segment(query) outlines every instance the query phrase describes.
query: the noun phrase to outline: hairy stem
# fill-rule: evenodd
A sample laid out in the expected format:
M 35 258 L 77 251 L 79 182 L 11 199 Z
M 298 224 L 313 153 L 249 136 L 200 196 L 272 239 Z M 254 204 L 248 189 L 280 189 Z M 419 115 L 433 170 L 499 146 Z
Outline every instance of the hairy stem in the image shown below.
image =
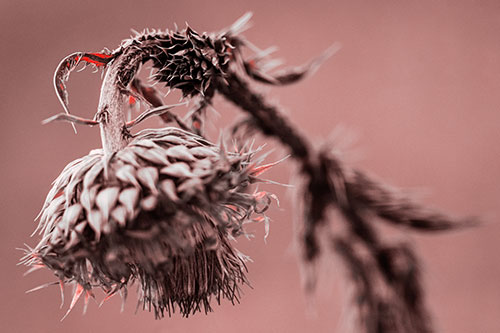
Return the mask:
M 120 89 L 119 78 L 117 74 L 119 66 L 117 66 L 122 58 L 120 56 L 115 63 L 109 66 L 102 84 L 98 110 L 96 117 L 100 125 L 101 138 L 104 152 L 107 157 L 113 153 L 125 147 L 128 142 L 127 138 L 124 134 L 125 122 L 124 112 L 125 104 L 125 99 Z
M 125 147 L 130 139 L 130 135 L 126 128 L 125 121 L 126 98 L 132 93 L 127 88 L 135 75 L 143 59 L 144 55 L 148 50 L 134 49 L 131 48 L 116 57 L 111 63 L 107 65 L 107 70 L 102 84 L 98 110 L 95 117 L 100 122 L 101 138 L 105 155 L 109 156 L 115 152 Z
M 220 82 L 217 88 L 220 93 L 226 98 L 247 112 L 252 116 L 258 127 L 263 133 L 276 139 L 289 148 L 293 157 L 301 162 L 303 170 L 307 172 L 311 172 L 313 168 L 313 162 L 311 161 L 310 146 L 309 142 L 289 124 L 286 118 L 280 116 L 275 107 L 265 102 L 262 96 L 252 92 L 248 84 L 235 73 L 229 73 L 226 79 L 228 83 Z

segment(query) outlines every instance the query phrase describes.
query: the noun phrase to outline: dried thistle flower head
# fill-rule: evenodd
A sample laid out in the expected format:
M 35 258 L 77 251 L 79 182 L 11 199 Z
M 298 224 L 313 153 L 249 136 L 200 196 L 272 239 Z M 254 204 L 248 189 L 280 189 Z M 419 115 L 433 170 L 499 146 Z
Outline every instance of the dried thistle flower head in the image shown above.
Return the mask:
M 85 292 L 87 301 L 94 287 L 100 287 L 110 296 L 120 291 L 125 292 L 128 286 L 136 280 L 139 284 L 140 303 L 160 317 L 177 309 L 184 316 L 203 310 L 210 311 L 210 298 L 226 298 L 233 302 L 238 300 L 240 284 L 247 282 L 245 275 L 245 258 L 228 242 L 231 238 L 244 233 L 243 224 L 252 220 L 259 221 L 267 218 L 263 215 L 271 199 L 266 192 L 248 193 L 248 187 L 260 170 L 250 162 L 255 152 L 248 147 L 232 154 L 194 134 L 175 128 L 167 128 L 145 130 L 137 134 L 126 147 L 107 158 L 101 149 L 91 151 L 88 155 L 69 163 L 54 183 L 41 212 L 38 231 L 44 236 L 39 244 L 25 257 L 25 264 L 45 266 L 53 270 L 62 282 L 76 282 L 77 287 L 70 310 L 80 295 Z
M 197 134 L 200 126 L 188 126 L 169 110 L 173 106 L 164 106 L 154 89 L 142 85 L 135 76 L 140 66 L 150 59 L 157 70 L 154 80 L 166 82 L 168 87 L 180 89 L 185 97 L 214 95 L 213 80 L 222 76 L 230 57 L 231 40 L 246 24 L 250 15 L 246 16 L 216 36 L 200 35 L 189 28 L 182 31 L 144 34 L 123 42 L 113 54 L 77 52 L 65 58 L 55 72 L 54 85 L 65 112 L 45 121 L 61 120 L 84 125 L 99 125 L 103 147 L 69 164 L 55 181 L 42 210 L 37 230 L 44 236 L 35 248 L 29 248 L 22 261 L 33 268 L 48 267 L 59 277 L 62 290 L 66 282 L 74 283 L 75 290 L 68 314 L 81 295 L 85 293 L 85 305 L 96 287 L 103 289 L 109 297 L 119 292 L 125 298 L 128 286 L 137 281 L 139 285 L 139 303 L 160 317 L 177 309 L 184 317 L 201 310 L 210 311 L 210 298 L 226 298 L 233 302 L 238 301 L 240 285 L 245 282 L 245 257 L 230 244 L 231 238 L 244 234 L 243 224 L 252 221 L 269 223 L 264 213 L 272 198 L 265 192 L 250 193 L 247 185 L 258 180 L 257 176 L 272 165 L 255 167 L 259 161 L 251 161 L 256 151 L 247 145 L 228 153 L 223 144 L 216 146 Z M 70 74 L 81 62 L 105 69 L 98 109 L 93 119 L 85 119 L 69 114 L 65 84 Z M 150 116 L 161 116 L 166 122 L 176 121 L 180 128 L 149 129 L 132 136 L 129 129 Z M 132 95 L 151 107 L 132 121 L 125 121 L 127 101 Z

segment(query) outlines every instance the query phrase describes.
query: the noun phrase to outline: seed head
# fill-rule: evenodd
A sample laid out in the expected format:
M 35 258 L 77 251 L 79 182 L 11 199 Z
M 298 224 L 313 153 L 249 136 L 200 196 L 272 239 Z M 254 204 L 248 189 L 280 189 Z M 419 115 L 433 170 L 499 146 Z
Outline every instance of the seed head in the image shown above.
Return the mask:
M 69 310 L 84 291 L 87 299 L 93 289 L 99 286 L 108 296 L 126 292 L 128 286 L 137 281 L 139 286 L 139 303 L 160 317 L 177 309 L 184 316 L 203 310 L 211 311 L 210 301 L 212 297 L 238 301 L 240 284 L 247 283 L 245 257 L 232 246 L 229 239 L 244 234 L 243 224 L 252 220 L 262 221 L 271 197 L 266 192 L 248 193 L 248 185 L 257 180 L 255 163 L 251 161 L 256 151 L 244 148 L 235 153 L 227 152 L 223 146 L 216 146 L 195 134 L 175 128 L 146 129 L 135 135 L 125 148 L 106 158 L 101 149 L 93 150 L 87 155 L 68 164 L 54 183 L 41 212 L 38 230 L 43 236 L 38 245 L 25 256 L 24 264 L 35 266 L 39 265 L 50 268 L 62 282 L 75 282 L 76 290 Z

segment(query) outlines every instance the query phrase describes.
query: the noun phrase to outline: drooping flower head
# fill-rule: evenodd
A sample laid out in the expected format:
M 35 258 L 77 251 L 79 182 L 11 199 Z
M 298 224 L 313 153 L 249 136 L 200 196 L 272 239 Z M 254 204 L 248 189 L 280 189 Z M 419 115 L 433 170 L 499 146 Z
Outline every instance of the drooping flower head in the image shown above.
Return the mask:
M 231 239 L 246 233 L 242 226 L 250 221 L 269 222 L 264 213 L 272 198 L 265 192 L 253 192 L 248 188 L 269 165 L 261 166 L 253 158 L 256 151 L 246 144 L 230 153 L 223 144 L 215 145 L 191 131 L 185 123 L 168 111 L 172 106 L 164 106 L 152 92 L 135 80 L 138 68 L 149 59 L 157 70 L 154 80 L 168 83 L 168 87 L 181 89 L 185 98 L 209 93 L 210 83 L 223 78 L 235 39 L 231 39 L 249 19 L 245 16 L 240 22 L 216 36 L 200 35 L 188 28 L 180 32 L 148 34 L 128 40 L 111 54 L 77 52 L 65 58 L 57 69 L 54 80 L 57 94 L 66 112 L 49 119 L 100 127 L 103 148 L 91 151 L 88 155 L 69 163 L 54 182 L 41 212 L 38 230 L 43 239 L 33 248 L 28 250 L 22 262 L 35 268 L 47 267 L 55 273 L 63 285 L 71 282 L 76 286 L 69 311 L 81 295 L 85 295 L 86 304 L 94 288 L 102 288 L 108 297 L 118 293 L 125 295 L 128 287 L 136 281 L 139 285 L 139 302 L 158 317 L 177 310 L 184 316 L 200 311 L 211 311 L 210 300 L 225 298 L 233 302 L 238 300 L 240 285 L 246 283 L 245 257 L 232 246 Z M 98 109 L 93 120 L 69 115 L 67 94 L 64 83 L 78 64 L 83 62 L 106 69 Z M 134 135 L 129 130 L 143 120 L 156 114 L 176 121 L 180 128 L 170 127 L 144 130 Z M 133 95 L 152 107 L 131 121 L 125 121 L 126 101 Z
M 258 221 L 266 218 L 263 214 L 271 198 L 266 192 L 248 193 L 248 185 L 255 180 L 256 169 L 251 162 L 254 152 L 248 147 L 238 152 L 230 153 L 194 134 L 175 128 L 145 130 L 137 134 L 126 147 L 107 158 L 101 149 L 93 150 L 88 155 L 69 163 L 54 182 L 41 213 L 38 231 L 42 234 L 42 239 L 26 258 L 26 264 L 47 266 L 64 282 L 74 281 L 78 286 L 74 298 L 85 292 L 87 299 L 94 287 L 100 287 L 110 296 L 119 291 L 123 292 L 136 280 L 140 285 L 140 300 L 147 309 L 154 309 L 157 317 L 176 310 L 186 316 L 199 310 L 210 311 L 210 298 L 225 298 L 237 302 L 240 285 L 247 282 L 245 275 L 245 257 L 232 246 L 230 239 L 244 233 L 243 224 L 252 220 Z

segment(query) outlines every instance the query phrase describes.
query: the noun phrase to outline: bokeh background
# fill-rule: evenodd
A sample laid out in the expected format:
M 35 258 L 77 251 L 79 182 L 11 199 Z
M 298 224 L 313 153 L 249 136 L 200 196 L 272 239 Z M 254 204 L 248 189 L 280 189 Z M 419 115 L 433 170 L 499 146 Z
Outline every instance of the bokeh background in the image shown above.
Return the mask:
M 230 24 L 247 11 L 254 12 L 253 27 L 244 34 L 259 47 L 279 46 L 275 55 L 292 65 L 300 64 L 319 54 L 335 41 L 342 43 L 342 49 L 313 76 L 297 84 L 282 88 L 257 87 L 278 103 L 301 130 L 319 145 L 341 126 L 343 135 L 332 141 L 341 145 L 351 142 L 346 152 L 350 166 L 364 169 L 391 184 L 413 190 L 428 204 L 458 215 L 480 215 L 485 223 L 473 230 L 436 235 L 398 236 L 415 244 L 423 262 L 427 298 L 438 332 L 500 332 L 500 112 L 500 1 L 439 0 L 429 1 L 363 1 L 357 0 L 325 1 L 166 1 L 13 1 L 1 0 L 0 5 L 0 127 L 0 210 L 0 289 L 0 331 L 7 332 L 344 332 L 349 312 L 345 281 L 341 263 L 331 257 L 323 267 L 319 288 L 314 299 L 307 298 L 302 289 L 292 229 L 294 209 L 289 191 L 271 184 L 265 188 L 281 196 L 281 209 L 274 208 L 268 213 L 273 220 L 269 238 L 264 242 L 262 226 L 255 226 L 256 237 L 253 241 L 240 240 L 237 246 L 255 260 L 248 267 L 253 289 L 245 287 L 241 303 L 235 307 L 225 302 L 209 315 L 199 314 L 187 319 L 177 317 L 155 321 L 152 314 L 145 312 L 134 314 L 135 302 L 131 296 L 124 313 L 120 314 L 120 299 L 113 299 L 100 309 L 92 302 L 85 317 L 81 315 L 82 303 L 63 322 L 59 322 L 68 307 L 69 288 L 65 307 L 59 310 L 60 296 L 56 286 L 31 294 L 23 293 L 28 289 L 52 280 L 50 272 L 38 272 L 23 278 L 24 267 L 16 266 L 24 242 L 34 246 L 37 239 L 28 238 L 35 226 L 34 219 L 53 180 L 68 162 L 101 145 L 97 128 L 80 128 L 77 136 L 67 124 L 40 125 L 40 121 L 62 110 L 53 91 L 52 75 L 60 59 L 75 51 L 98 51 L 105 47 L 113 49 L 130 34 L 130 28 L 173 28 L 175 22 L 181 26 L 187 21 L 196 31 L 215 31 Z M 100 77 L 88 71 L 73 75 L 69 84 L 70 108 L 74 114 L 92 117 L 97 107 Z M 215 106 L 221 116 L 213 121 L 213 128 L 228 126 L 238 113 L 225 101 L 217 98 Z M 287 183 L 291 177 L 292 162 L 286 161 L 267 174 L 268 178 Z M 287 154 L 270 140 L 268 148 L 277 148 L 268 161 Z M 154 119 L 147 126 L 159 126 Z

